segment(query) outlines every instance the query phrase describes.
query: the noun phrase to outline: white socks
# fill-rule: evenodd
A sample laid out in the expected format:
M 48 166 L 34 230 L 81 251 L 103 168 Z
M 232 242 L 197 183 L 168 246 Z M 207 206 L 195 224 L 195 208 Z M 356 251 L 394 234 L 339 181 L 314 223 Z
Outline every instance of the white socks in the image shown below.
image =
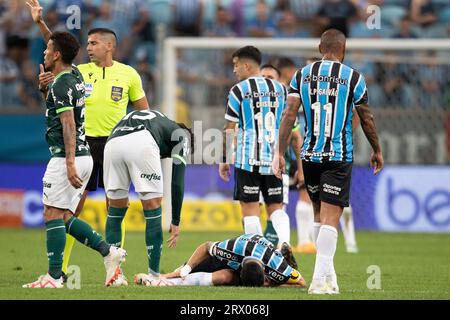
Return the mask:
M 245 234 L 254 234 L 263 235 L 262 229 L 259 216 L 247 216 L 243 218 L 244 224 L 244 230 Z
M 336 250 L 337 240 L 338 234 L 337 229 L 333 227 L 328 225 L 322 225 L 316 242 L 317 252 L 314 272 L 313 279 L 320 279 L 334 272 L 334 265 L 333 261 Z
M 178 286 L 211 286 L 213 285 L 212 278 L 212 273 L 202 272 L 196 272 L 198 273 L 193 273 L 189 274 L 184 278 L 177 278 L 165 279 L 168 281 Z
M 288 214 L 284 211 L 281 209 L 277 209 L 279 210 L 276 210 L 271 214 L 270 219 L 279 239 L 279 245 L 280 245 L 284 242 L 290 244 L 290 220 Z
M 303 245 L 312 242 L 316 242 L 312 238 L 313 231 L 314 211 L 312 205 L 304 201 L 298 201 L 296 208 L 297 231 L 298 237 L 298 244 Z
M 355 234 L 354 224 L 353 219 L 352 208 L 350 207 L 345 207 L 343 211 L 343 213 L 340 219 L 340 224 L 343 234 L 347 251 L 350 252 L 355 252 L 359 249 L 357 249 Z
M 317 244 L 317 241 L 319 233 L 321 226 L 322 226 L 320 222 L 313 222 L 313 240 L 314 244 L 318 245 Z

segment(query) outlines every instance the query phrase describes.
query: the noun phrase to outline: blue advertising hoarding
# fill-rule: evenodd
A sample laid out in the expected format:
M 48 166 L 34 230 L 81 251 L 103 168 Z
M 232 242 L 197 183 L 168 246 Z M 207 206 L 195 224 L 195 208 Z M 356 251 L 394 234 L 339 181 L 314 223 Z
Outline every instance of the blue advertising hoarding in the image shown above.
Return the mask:
M 356 229 L 361 229 L 378 231 L 433 232 L 450 232 L 450 166 L 387 166 L 379 175 L 374 176 L 371 169 L 366 167 L 354 167 L 352 174 L 351 201 Z M 41 196 L 42 178 L 45 171 L 45 164 L 0 164 L 0 193 L 11 191 L 23 193 L 22 214 L 23 227 L 38 227 L 43 225 Z M 210 202 L 215 203 L 232 200 L 233 182 L 225 183 L 218 177 L 217 166 L 194 165 L 188 167 L 186 175 L 185 202 L 190 204 Z M 287 208 L 292 227 L 296 227 L 295 214 L 295 208 L 298 197 L 298 192 L 290 190 L 290 202 Z M 103 199 L 101 191 L 96 196 Z M 223 209 L 216 211 L 223 215 Z M 190 213 L 183 214 L 188 217 Z

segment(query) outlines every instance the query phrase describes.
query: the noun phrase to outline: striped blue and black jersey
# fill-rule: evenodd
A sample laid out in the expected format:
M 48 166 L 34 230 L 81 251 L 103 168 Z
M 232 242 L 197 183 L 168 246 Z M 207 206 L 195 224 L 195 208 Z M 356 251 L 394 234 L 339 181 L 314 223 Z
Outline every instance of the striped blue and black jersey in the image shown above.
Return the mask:
M 252 172 L 258 172 L 262 174 L 272 174 L 271 165 L 277 142 L 282 113 L 286 107 L 287 91 L 285 87 L 277 81 L 262 77 L 250 77 L 232 87 L 229 93 L 226 111 L 225 118 L 230 121 L 239 123 L 236 151 L 235 167 Z
M 285 283 L 288 281 L 295 269 L 290 266 L 279 250 L 276 250 L 272 243 L 262 236 L 254 234 L 246 234 L 230 239 L 215 243 L 211 248 L 210 254 L 215 257 L 227 261 L 229 267 L 235 270 L 240 270 L 242 262 L 246 257 L 251 257 L 260 260 L 265 267 L 265 274 L 268 279 L 277 284 Z
M 303 160 L 316 162 L 335 161 L 353 162 L 352 117 L 354 107 L 368 103 L 368 96 L 366 84 L 363 76 L 354 69 L 336 61 L 322 60 L 312 63 L 297 71 L 290 82 L 289 96 L 295 96 L 300 98 L 303 109 L 306 126 L 306 132 L 301 154 Z

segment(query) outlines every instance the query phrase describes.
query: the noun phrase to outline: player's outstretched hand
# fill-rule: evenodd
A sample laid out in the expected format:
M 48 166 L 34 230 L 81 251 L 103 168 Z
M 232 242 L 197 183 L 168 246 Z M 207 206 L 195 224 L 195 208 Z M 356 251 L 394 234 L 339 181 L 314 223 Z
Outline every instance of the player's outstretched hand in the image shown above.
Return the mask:
M 372 154 L 370 161 L 371 167 L 374 168 L 374 173 L 375 175 L 379 173 L 382 169 L 384 165 L 384 160 L 381 151 L 373 153 Z
M 226 163 L 220 163 L 219 166 L 219 174 L 222 179 L 227 182 L 229 181 L 231 174 L 230 165 Z
M 33 21 L 38 24 L 41 20 L 42 22 L 42 12 L 43 8 L 40 5 L 38 0 L 30 0 L 25 3 L 29 6 Z
M 45 72 L 44 67 L 41 63 L 40 66 L 39 83 L 39 87 L 40 91 L 44 92 L 47 91 L 48 85 L 54 81 L 54 74 L 51 72 Z
M 274 174 L 277 178 L 282 179 L 282 174 L 285 173 L 285 160 L 283 156 L 280 156 L 278 152 L 276 152 L 273 159 L 272 165 L 272 169 Z
M 171 224 L 170 227 L 169 231 L 170 235 L 169 239 L 167 241 L 169 249 L 170 248 L 175 248 L 176 246 L 179 235 L 179 226 L 178 226 Z
M 78 176 L 76 168 L 74 164 L 69 164 L 71 165 L 67 165 L 67 176 L 70 183 L 73 187 L 77 189 L 82 187 L 83 182 L 81 178 Z

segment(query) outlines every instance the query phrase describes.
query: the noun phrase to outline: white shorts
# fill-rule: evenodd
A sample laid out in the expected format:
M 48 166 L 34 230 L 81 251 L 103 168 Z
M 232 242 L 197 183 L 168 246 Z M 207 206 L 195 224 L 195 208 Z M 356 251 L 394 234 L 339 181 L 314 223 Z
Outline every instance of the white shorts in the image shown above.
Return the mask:
M 70 183 L 67 176 L 66 158 L 52 157 L 47 166 L 43 179 L 43 203 L 48 206 L 69 210 L 74 214 L 91 175 L 93 165 L 93 161 L 91 155 L 85 156 L 75 157 L 75 164 L 78 176 L 80 177 L 83 183 L 82 187 L 78 189 L 74 188 Z
M 283 188 L 283 204 L 286 205 L 289 203 L 289 175 L 285 174 L 282 174 Z M 259 202 L 260 204 L 264 204 L 264 199 L 262 193 L 263 192 L 260 192 L 259 197 Z
M 143 130 L 111 139 L 106 144 L 104 152 L 104 185 L 107 196 L 111 199 L 122 199 L 128 197 L 129 188 L 132 181 L 140 199 L 146 200 L 163 196 L 163 179 L 160 156 L 160 151 L 158 146 L 152 135 L 147 130 Z

